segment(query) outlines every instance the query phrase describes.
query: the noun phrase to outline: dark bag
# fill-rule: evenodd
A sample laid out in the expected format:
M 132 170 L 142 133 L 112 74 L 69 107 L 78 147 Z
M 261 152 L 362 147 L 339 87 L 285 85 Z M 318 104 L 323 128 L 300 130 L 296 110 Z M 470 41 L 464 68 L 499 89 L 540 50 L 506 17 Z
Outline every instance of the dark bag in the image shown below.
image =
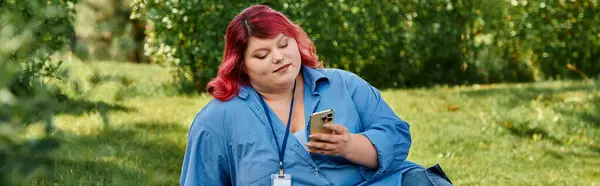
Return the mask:
M 439 164 L 435 164 L 435 165 L 428 168 L 427 169 L 427 170 L 440 176 L 452 184 L 453 184 L 446 174 L 444 172 Z

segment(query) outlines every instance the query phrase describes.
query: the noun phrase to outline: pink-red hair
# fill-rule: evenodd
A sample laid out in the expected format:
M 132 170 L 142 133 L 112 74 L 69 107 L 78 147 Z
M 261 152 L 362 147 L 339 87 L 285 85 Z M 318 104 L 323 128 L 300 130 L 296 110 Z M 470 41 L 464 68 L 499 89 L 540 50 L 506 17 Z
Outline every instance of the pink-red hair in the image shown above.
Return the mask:
M 273 38 L 282 33 L 287 36 L 293 38 L 297 41 L 302 64 L 314 68 L 322 67 L 316 54 L 316 48 L 306 33 L 297 25 L 292 22 L 280 12 L 276 11 L 265 5 L 255 5 L 245 9 L 232 20 L 227 27 L 223 58 L 217 74 L 217 77 L 207 84 L 207 89 L 210 94 L 217 99 L 223 101 L 229 100 L 238 94 L 241 85 L 245 85 L 249 83 L 249 79 L 244 72 L 244 53 L 248 45 L 249 37 L 266 38 Z

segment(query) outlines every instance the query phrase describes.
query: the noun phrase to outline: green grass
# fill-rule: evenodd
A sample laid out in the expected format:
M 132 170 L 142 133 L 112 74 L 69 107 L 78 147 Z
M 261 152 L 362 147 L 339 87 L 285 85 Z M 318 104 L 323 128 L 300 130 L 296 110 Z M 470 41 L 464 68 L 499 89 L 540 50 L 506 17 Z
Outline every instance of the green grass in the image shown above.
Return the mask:
M 557 81 L 531 84 L 508 84 L 456 87 L 441 86 L 437 88 L 382 91 L 384 98 L 401 117 L 410 123 L 413 142 L 409 159 L 426 167 L 439 162 L 456 185 L 600 185 L 600 87 L 597 82 Z M 87 88 L 83 96 L 68 90 L 67 95 L 73 98 L 72 105 L 55 118 L 57 131 L 52 134 L 61 140 L 62 146 L 53 154 L 56 160 L 53 178 L 41 178 L 34 181 L 31 185 L 177 185 L 187 138 L 187 130 L 194 116 L 211 98 L 204 95 L 196 96 L 171 96 L 164 84 L 171 80 L 167 70 L 155 65 L 140 65 L 110 62 L 94 63 L 93 67 L 74 62 L 64 66 L 72 68 L 72 80 L 84 81 L 90 77 L 95 67 L 101 74 L 109 76 L 126 76 L 136 82 L 129 86 L 135 87 L 137 94 L 122 101 L 113 100 L 121 85 L 108 83 L 95 88 Z M 71 84 L 60 85 L 70 90 Z

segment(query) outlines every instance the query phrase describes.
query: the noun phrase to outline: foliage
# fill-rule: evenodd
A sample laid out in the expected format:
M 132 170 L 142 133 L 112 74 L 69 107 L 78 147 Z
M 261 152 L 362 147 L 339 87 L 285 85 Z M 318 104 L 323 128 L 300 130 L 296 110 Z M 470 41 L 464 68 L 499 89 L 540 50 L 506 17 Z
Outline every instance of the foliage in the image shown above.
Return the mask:
M 141 62 L 146 60 L 143 55 L 144 24 L 141 21 L 130 19 L 131 9 L 129 0 L 81 0 L 76 6 L 78 12 L 76 17 L 75 28 L 77 34 L 75 44 L 77 49 L 81 50 L 89 59 L 96 60 L 105 60 L 110 59 L 122 61 Z M 79 55 L 79 57 L 85 57 L 85 55 Z
M 576 1 L 506 0 L 476 1 L 472 0 L 444 0 L 422 1 L 395 0 L 391 1 L 338 1 L 334 2 L 320 1 L 266 1 L 262 3 L 282 12 L 304 28 L 315 42 L 321 59 L 327 66 L 349 70 L 357 73 L 377 87 L 407 87 L 437 84 L 491 83 L 509 81 L 529 81 L 553 78 L 578 78 L 582 74 L 595 75 L 600 73 L 600 40 L 599 29 L 600 15 L 598 2 L 591 0 Z M 133 4 L 133 18 L 146 20 L 150 27 L 147 31 L 146 52 L 153 60 L 173 67 L 177 78 L 184 81 L 192 80 L 199 92 L 215 74 L 220 63 L 224 41 L 223 36 L 228 23 L 238 12 L 258 1 L 245 1 L 240 3 L 172 0 L 160 1 L 136 0 Z
M 202 89 L 209 80 L 214 77 L 221 59 L 224 42 L 223 38 L 228 22 L 224 18 L 233 18 L 238 12 L 230 10 L 240 10 L 250 5 L 250 3 L 227 3 L 200 1 L 157 1 L 135 0 L 132 2 L 133 8 L 132 18 L 145 20 L 149 26 L 149 30 L 146 31 L 146 36 L 145 53 L 150 56 L 152 61 L 161 63 L 173 67 L 173 72 L 176 81 L 180 88 L 184 90 Z M 190 85 L 190 79 L 193 82 L 193 86 Z
M 516 36 L 518 42 L 522 41 L 522 46 L 530 48 L 530 51 L 524 51 L 522 55 L 529 55 L 530 61 L 533 65 L 539 67 L 540 72 L 546 77 L 563 78 L 570 78 L 578 76 L 595 75 L 600 74 L 600 23 L 600 5 L 598 1 L 592 0 L 570 1 L 559 0 L 553 1 L 535 0 L 537 1 L 522 1 L 511 1 L 512 6 L 509 10 L 509 15 L 515 15 L 508 18 L 511 35 Z
M 32 0 L 26 1 L 0 0 L 0 47 L 0 148 L 0 185 L 10 185 L 22 182 L 33 176 L 44 174 L 38 167 L 53 164 L 47 154 L 58 146 L 58 142 L 54 139 L 47 135 L 52 129 L 52 115 L 57 106 L 57 97 L 55 91 L 44 85 L 41 77 L 58 77 L 57 70 L 59 63 L 51 63 L 50 55 L 54 52 L 62 49 L 73 34 L 72 24 L 75 0 Z M 30 134 L 29 127 L 40 122 L 43 126 L 42 134 L 38 136 Z

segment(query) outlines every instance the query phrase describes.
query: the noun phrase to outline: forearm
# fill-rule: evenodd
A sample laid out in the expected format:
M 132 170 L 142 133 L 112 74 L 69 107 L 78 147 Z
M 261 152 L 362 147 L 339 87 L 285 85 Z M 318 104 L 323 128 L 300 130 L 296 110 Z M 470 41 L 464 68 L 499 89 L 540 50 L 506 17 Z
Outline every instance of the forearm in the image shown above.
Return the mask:
M 374 146 L 368 138 L 363 135 L 359 134 L 350 134 L 350 138 L 347 149 L 347 152 L 343 154 L 344 158 L 352 162 L 360 165 L 370 169 L 377 169 L 379 166 L 378 159 L 378 155 L 376 150 Z

